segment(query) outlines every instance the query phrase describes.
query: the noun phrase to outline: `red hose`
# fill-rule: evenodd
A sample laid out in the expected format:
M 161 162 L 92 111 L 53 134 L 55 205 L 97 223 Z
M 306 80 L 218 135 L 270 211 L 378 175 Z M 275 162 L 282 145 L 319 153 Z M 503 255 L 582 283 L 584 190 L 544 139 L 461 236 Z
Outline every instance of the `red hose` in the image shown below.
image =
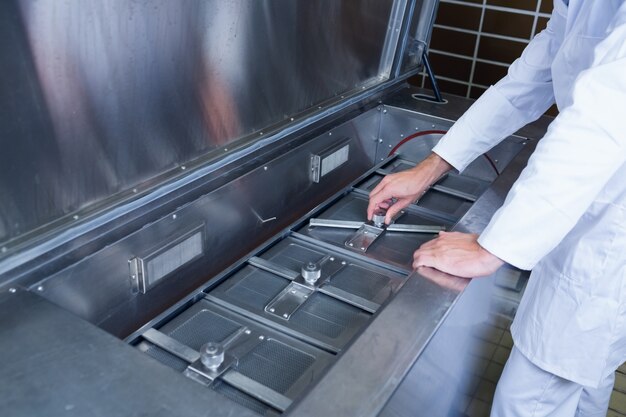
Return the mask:
M 435 134 L 443 134 L 447 133 L 447 131 L 439 130 L 426 130 L 428 131 L 424 131 L 418 132 L 408 136 L 402 140 L 389 152 L 388 156 L 390 156 L 396 152 L 398 148 L 402 146 L 405 143 L 415 138 L 428 135 Z
M 425 131 L 418 132 L 408 136 L 402 140 L 392 148 L 388 155 L 388 157 L 395 153 L 402 145 L 409 141 L 418 137 L 425 136 L 433 134 L 442 134 L 442 135 L 447 133 L 447 131 L 439 130 L 429 130 Z M 483 155 L 498 176 L 501 175 L 496 165 L 489 155 L 487 153 L 483 154 Z

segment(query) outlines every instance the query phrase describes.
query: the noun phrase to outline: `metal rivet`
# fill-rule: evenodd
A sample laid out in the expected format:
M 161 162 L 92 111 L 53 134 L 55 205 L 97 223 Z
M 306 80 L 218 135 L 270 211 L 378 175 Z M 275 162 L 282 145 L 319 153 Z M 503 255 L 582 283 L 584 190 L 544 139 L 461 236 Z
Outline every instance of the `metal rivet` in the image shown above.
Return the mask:
M 361 247 L 361 249 L 360 247 L 361 251 L 365 251 L 365 247 Z
M 386 108 L 385 110 L 384 108 L 383 113 L 386 114 L 387 112 Z
M 399 136 L 402 138 L 404 138 L 404 135 L 402 134 Z
M 346 265 L 346 261 L 342 261 L 341 263 L 342 265 Z
M 391 143 L 389 146 L 388 144 L 388 148 L 392 148 L 392 147 Z
M 137 189 L 135 188 L 133 188 L 132 191 L 133 193 L 137 193 Z
M 186 170 L 186 165 L 185 167 L 184 165 L 180 167 L 182 171 L 183 170 Z
M 336 258 L 332 257 L 331 256 L 330 261 L 334 261 L 335 259 Z
M 262 335 L 260 335 L 259 338 L 260 340 L 264 340 L 266 338 Z
M 224 148 L 224 151 L 227 152 L 228 150 L 228 148 Z
M 175 219 L 173 220 L 177 219 L 177 214 L 173 214 L 172 217 L 172 219 Z
M 245 334 L 249 335 L 250 333 L 251 335 L 251 332 L 248 328 L 246 331 L 245 329 Z
M 435 128 L 435 124 L 432 124 L 432 128 Z
M 268 167 L 266 166 L 264 166 L 264 170 L 267 171 L 268 169 Z
M 269 311 L 273 313 L 275 312 L 275 309 L 274 308 L 270 308 L 270 310 Z
M 327 135 L 332 136 L 332 132 L 328 132 L 330 133 Z
M 17 289 L 16 291 L 16 288 L 10 288 L 9 291 L 11 293 L 16 293 Z
M 294 121 L 294 118 L 292 117 L 291 116 L 290 121 Z
M 78 215 L 74 215 L 73 218 L 74 220 L 78 220 L 79 218 L 79 216 Z
M 265 133 L 261 132 L 260 131 L 259 135 L 263 135 Z
M 284 313 L 283 316 L 284 318 L 288 318 L 290 316 L 286 313 Z
M 419 131 L 419 127 L 415 127 L 415 130 L 418 131 Z
M 41 291 L 40 292 L 44 291 L 44 287 L 40 285 L 40 286 L 37 287 L 37 291 Z
M 355 245 L 353 243 L 349 243 L 349 246 L 353 247 Z
M 296 291 L 295 290 L 291 290 L 292 295 L 293 294 L 296 294 Z
M 381 137 L 378 141 L 379 143 L 383 143 L 383 139 Z

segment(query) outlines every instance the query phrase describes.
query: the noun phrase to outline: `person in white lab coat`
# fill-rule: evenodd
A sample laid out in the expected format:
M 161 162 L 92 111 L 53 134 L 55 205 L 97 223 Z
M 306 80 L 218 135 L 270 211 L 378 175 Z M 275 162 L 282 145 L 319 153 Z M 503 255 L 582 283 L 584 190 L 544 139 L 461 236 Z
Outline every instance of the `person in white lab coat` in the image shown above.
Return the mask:
M 532 269 L 532 274 L 511 329 L 515 345 L 497 388 L 492 410 L 494 416 L 605 416 L 607 411 L 615 370 L 626 358 L 626 0 L 555 0 L 554 9 L 547 28 L 532 40 L 519 59 L 512 64 L 506 77 L 486 91 L 441 140 L 431 155 L 413 169 L 386 177 L 371 193 L 368 216 L 378 207 L 388 208 L 387 200 L 392 197 L 398 200 L 387 212 L 387 221 L 398 211 L 422 195 L 428 186 L 450 169 L 462 170 L 474 159 L 526 124 L 538 118 L 555 101 L 560 111 L 501 207 L 480 236 L 457 233 L 445 233 L 425 244 L 414 255 L 414 267 L 429 266 L 461 277 L 477 277 L 492 274 L 505 262 L 522 269 Z

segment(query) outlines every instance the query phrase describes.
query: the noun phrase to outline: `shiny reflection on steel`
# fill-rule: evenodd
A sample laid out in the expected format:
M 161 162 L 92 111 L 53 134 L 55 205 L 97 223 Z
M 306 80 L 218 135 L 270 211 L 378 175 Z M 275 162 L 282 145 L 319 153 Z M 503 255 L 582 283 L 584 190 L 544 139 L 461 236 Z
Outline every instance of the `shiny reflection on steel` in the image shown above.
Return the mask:
M 312 218 L 309 221 L 309 227 L 329 227 L 351 229 L 359 229 L 365 222 L 357 221 L 336 220 L 332 219 Z
M 4 30 L 0 47 L 0 60 L 8 63 L 2 73 L 3 92 L 0 131 L 5 132 L 9 145 L 0 158 L 0 242 L 8 242 L 46 225 L 68 224 L 82 210 L 109 207 L 113 201 L 130 198 L 194 166 L 196 158 L 215 158 L 272 135 L 277 126 L 287 127 L 293 119 L 336 111 L 336 104 L 348 105 L 348 97 L 388 81 L 386 50 L 393 50 L 398 38 L 389 35 L 390 17 L 403 1 L 383 0 L 333 1 L 323 0 L 279 1 L 225 0 L 173 2 L 143 0 L 130 3 L 69 1 L 60 3 L 53 0 L 33 2 L 10 0 L 0 6 L 0 25 Z
M 387 226 L 386 229 L 389 232 L 395 232 L 418 233 L 435 234 L 442 231 L 446 230 L 446 226 L 428 225 L 424 225 L 402 224 L 394 223 Z

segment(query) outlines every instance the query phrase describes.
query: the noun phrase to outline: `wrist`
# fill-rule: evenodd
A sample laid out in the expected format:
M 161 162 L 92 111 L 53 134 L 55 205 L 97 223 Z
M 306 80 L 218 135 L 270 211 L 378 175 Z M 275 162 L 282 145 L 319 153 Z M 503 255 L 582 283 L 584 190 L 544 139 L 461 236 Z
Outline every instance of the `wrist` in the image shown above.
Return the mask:
M 431 154 L 413 169 L 420 173 L 419 175 L 423 176 L 425 171 L 428 182 L 431 184 L 435 182 L 445 174 L 454 168 L 453 166 L 446 161 L 437 154 L 433 152 Z
M 485 266 L 484 267 L 492 273 L 499 269 L 505 262 L 501 259 L 484 248 L 479 244 L 479 246 L 481 263 Z

